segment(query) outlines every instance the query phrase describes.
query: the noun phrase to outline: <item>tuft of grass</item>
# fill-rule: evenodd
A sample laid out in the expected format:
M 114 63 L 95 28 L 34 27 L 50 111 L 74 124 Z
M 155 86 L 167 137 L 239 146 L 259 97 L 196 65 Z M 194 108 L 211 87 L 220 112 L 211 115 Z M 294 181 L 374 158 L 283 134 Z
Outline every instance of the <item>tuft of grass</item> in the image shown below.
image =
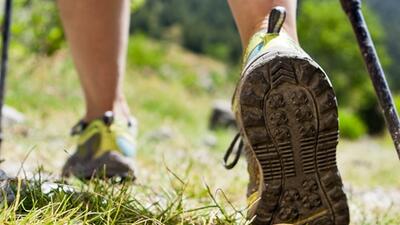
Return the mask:
M 134 186 L 129 180 L 122 182 L 114 180 L 93 179 L 86 182 L 74 181 L 75 185 L 57 184 L 50 184 L 40 179 L 29 181 L 21 185 L 21 179 L 14 182 L 13 187 L 17 195 L 17 199 L 13 204 L 2 209 L 0 213 L 0 224 L 7 224 L 124 224 L 137 224 L 178 225 L 201 224 L 205 225 L 218 224 L 250 224 L 245 218 L 244 212 L 235 209 L 223 193 L 213 194 L 209 186 L 204 185 L 204 189 L 208 194 L 208 198 L 203 200 L 201 205 L 188 204 L 189 200 L 186 192 L 187 182 L 170 171 L 172 179 L 169 187 L 160 191 L 144 186 Z M 53 185 L 51 190 L 44 190 L 45 185 Z M 222 200 L 218 195 L 223 196 Z

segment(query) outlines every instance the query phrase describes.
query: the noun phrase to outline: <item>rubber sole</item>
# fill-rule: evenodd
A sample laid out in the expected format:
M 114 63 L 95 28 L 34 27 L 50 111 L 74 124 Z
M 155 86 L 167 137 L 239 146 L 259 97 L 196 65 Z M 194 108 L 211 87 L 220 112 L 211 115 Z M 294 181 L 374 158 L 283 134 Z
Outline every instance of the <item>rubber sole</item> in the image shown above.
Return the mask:
M 62 174 L 63 177 L 75 176 L 83 180 L 89 180 L 93 178 L 119 178 L 122 180 L 135 180 L 134 169 L 131 165 L 129 159 L 114 151 L 111 151 L 106 153 L 100 157 L 96 159 L 87 159 L 79 157 L 79 153 L 76 153 L 68 159 L 63 169 Z
M 338 114 L 336 96 L 326 75 L 318 65 L 307 57 L 301 58 L 295 55 L 277 53 L 262 56 L 252 64 L 240 81 L 238 89 L 238 112 L 239 124 L 259 163 L 262 174 L 261 196 L 256 206 L 253 224 L 262 225 L 285 223 L 291 224 L 318 225 L 349 225 L 349 214 L 347 202 L 342 183 L 336 164 L 336 148 L 338 141 Z

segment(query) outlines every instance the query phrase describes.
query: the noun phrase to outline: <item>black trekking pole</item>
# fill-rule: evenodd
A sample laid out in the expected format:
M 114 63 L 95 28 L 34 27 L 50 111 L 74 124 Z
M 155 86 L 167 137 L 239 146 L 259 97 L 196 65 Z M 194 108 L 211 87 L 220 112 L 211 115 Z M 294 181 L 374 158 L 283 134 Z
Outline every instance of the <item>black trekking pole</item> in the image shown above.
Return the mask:
M 12 0 L 6 0 L 5 2 L 5 6 L 4 10 L 5 10 L 3 22 L 2 33 L 2 49 L 1 58 L 0 79 L 0 148 L 3 140 L 2 121 L 2 112 L 4 101 L 5 90 L 5 85 L 8 63 L 8 54 L 10 35 L 11 18 L 12 14 Z
M 395 146 L 397 153 L 400 159 L 400 124 L 399 119 L 393 100 L 391 93 L 385 78 L 385 75 L 375 49 L 374 44 L 370 35 L 368 28 L 361 10 L 361 0 L 341 0 L 341 4 L 349 19 L 352 25 L 364 60 L 377 95 L 379 103 L 383 111 L 384 117 Z

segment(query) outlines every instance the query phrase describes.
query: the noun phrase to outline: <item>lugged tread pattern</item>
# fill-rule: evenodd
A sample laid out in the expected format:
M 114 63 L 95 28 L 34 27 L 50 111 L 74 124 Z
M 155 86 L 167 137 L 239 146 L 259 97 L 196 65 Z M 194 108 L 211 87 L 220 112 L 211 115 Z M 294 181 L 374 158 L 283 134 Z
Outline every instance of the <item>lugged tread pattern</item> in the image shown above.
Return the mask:
M 268 224 L 287 223 L 325 225 L 345 225 L 349 223 L 349 217 L 346 197 L 343 190 L 343 185 L 336 164 L 336 148 L 339 136 L 336 98 L 328 78 L 316 63 L 307 58 L 298 58 L 277 53 L 266 59 L 261 58 L 246 71 L 239 87 L 239 123 L 261 167 L 263 186 L 261 197 L 258 203 L 253 224 L 268 225 Z

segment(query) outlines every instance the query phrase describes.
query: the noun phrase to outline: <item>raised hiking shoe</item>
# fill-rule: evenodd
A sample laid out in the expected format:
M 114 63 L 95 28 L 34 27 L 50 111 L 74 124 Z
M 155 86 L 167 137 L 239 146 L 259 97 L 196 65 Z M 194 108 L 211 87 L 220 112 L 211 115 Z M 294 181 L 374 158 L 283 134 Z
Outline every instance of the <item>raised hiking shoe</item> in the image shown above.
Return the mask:
M 62 171 L 62 176 L 67 177 L 73 175 L 82 179 L 89 179 L 93 177 L 104 178 L 118 177 L 125 178 L 134 178 L 134 172 L 132 164 L 133 160 L 129 158 L 135 154 L 135 137 L 134 130 L 136 125 L 130 122 L 126 124 L 120 123 L 114 120 L 113 112 L 106 112 L 102 118 L 94 120 L 89 123 L 82 121 L 72 128 L 72 135 L 78 135 L 78 144 L 76 152 L 68 159 Z
M 285 10 L 281 7 L 276 7 L 270 13 L 268 30 L 262 30 L 254 35 L 245 54 L 243 71 L 233 99 L 233 107 L 242 139 L 237 135 L 224 158 L 226 162 L 236 145 L 238 150 L 235 160 L 226 168 L 232 168 L 238 160 L 242 148 L 246 151 L 250 181 L 248 189 L 248 199 L 249 203 L 248 218 L 252 220 L 252 224 L 262 225 L 277 224 L 326 225 L 349 225 L 349 214 L 346 196 L 343 190 L 343 186 L 336 162 L 336 148 L 338 141 L 338 115 L 336 98 L 330 82 L 324 71 L 293 41 L 285 33 L 280 32 L 285 18 Z

